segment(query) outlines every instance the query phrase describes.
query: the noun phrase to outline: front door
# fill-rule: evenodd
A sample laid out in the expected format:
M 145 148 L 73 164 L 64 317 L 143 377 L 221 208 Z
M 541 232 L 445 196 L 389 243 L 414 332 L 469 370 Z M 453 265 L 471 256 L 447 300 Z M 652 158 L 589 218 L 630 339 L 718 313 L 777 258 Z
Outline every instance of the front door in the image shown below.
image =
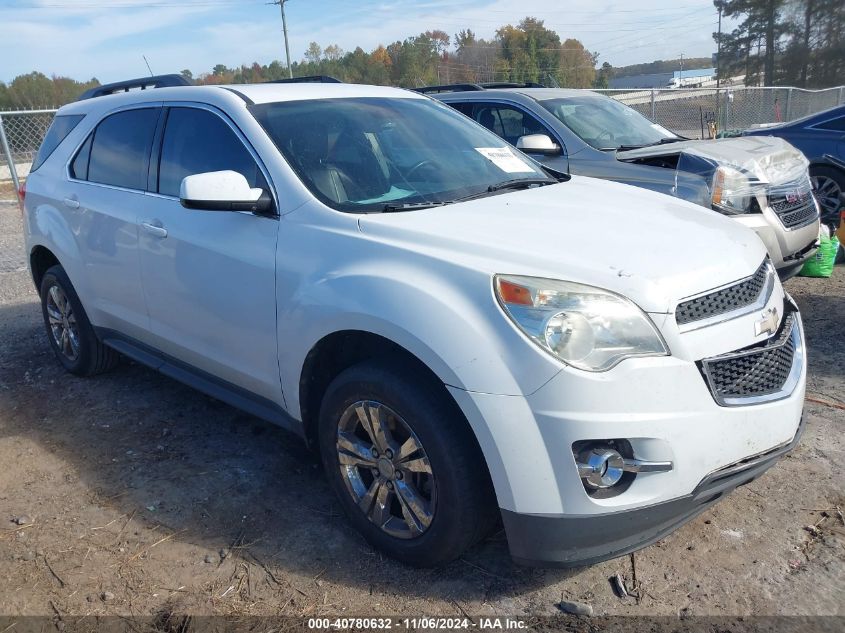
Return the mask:
M 569 167 L 566 149 L 556 134 L 535 116 L 520 107 L 513 105 L 495 102 L 467 102 L 450 104 L 511 144 L 515 146 L 521 136 L 536 134 L 543 134 L 547 136 L 555 143 L 561 146 L 561 153 L 556 155 L 547 155 L 524 150 L 527 154 L 539 162 L 555 170 L 566 173 Z
M 166 107 L 164 128 L 157 154 L 158 172 L 152 178 L 144 216 L 139 219 L 141 270 L 154 345 L 168 355 L 278 404 L 282 402 L 276 347 L 275 255 L 279 222 L 277 216 L 185 209 L 179 202 L 181 180 L 188 175 L 231 169 L 244 175 L 252 187 L 270 188 L 254 155 L 233 123 L 222 113 L 210 107 Z

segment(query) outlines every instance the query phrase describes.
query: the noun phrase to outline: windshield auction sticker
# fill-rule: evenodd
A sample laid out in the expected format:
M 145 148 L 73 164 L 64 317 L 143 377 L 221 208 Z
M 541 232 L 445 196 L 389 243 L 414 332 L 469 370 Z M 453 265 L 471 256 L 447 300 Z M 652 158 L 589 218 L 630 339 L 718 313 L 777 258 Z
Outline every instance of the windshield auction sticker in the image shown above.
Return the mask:
M 508 147 L 501 147 L 497 148 L 474 148 L 481 154 L 493 163 L 498 168 L 507 173 L 534 173 L 534 169 L 511 151 Z

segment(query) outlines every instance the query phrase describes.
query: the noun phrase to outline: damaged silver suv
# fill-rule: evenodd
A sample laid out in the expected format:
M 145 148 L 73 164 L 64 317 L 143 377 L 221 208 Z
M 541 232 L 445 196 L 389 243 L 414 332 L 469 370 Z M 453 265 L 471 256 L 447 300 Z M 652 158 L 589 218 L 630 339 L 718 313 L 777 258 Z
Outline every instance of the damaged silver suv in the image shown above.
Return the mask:
M 465 84 L 450 86 L 435 86 L 417 89 L 452 106 L 553 170 L 617 181 L 682 198 L 727 215 L 755 231 L 765 245 L 782 280 L 794 276 L 816 251 L 819 227 L 819 209 L 811 188 L 807 160 L 798 150 L 779 138 L 758 137 L 706 140 L 689 140 L 647 119 L 632 108 L 605 96 L 587 91 L 514 84 Z

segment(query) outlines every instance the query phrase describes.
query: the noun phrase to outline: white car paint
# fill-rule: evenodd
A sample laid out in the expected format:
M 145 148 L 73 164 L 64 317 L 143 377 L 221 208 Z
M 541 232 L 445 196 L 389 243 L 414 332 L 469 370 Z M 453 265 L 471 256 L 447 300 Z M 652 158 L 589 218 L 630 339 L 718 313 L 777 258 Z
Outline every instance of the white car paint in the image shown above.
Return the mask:
M 791 394 L 775 402 L 737 407 L 716 404 L 695 362 L 766 340 L 753 334 L 757 311 L 693 331 L 681 331 L 673 314 L 680 301 L 751 276 L 767 256 L 764 246 L 752 231 L 698 206 L 638 188 L 582 177 L 555 185 L 406 213 L 356 215 L 335 211 L 311 196 L 236 93 L 217 87 L 159 89 L 97 98 L 65 106 L 59 113 L 88 115 L 26 183 L 26 248 L 47 247 L 64 266 L 95 326 L 120 332 L 277 405 L 297 424 L 303 420 L 299 388 L 307 355 L 326 335 L 356 329 L 388 338 L 424 362 L 448 388 L 480 441 L 502 510 L 539 515 L 602 515 L 683 497 L 711 472 L 789 441 L 796 433 L 803 405 L 804 372 Z M 189 212 L 176 198 L 70 181 L 67 160 L 103 115 L 139 104 L 198 103 L 225 111 L 266 169 L 281 217 L 272 219 L 245 213 Z M 623 295 L 647 312 L 669 347 L 669 356 L 625 360 L 609 371 L 594 373 L 568 367 L 530 341 L 504 314 L 494 295 L 493 274 L 537 276 L 589 284 Z M 574 440 L 629 437 L 639 457 L 674 462 L 672 472 L 641 474 L 628 491 L 606 500 L 589 497 L 581 483 L 570 447 Z M 408 91 L 364 85 L 233 86 L 254 103 L 330 97 L 378 96 L 405 99 L 427 99 Z M 777 278 L 767 305 L 784 312 L 784 293 Z M 108 248 L 99 247 L 92 236 L 108 227 L 119 239 Z M 165 227 L 167 238 L 145 231 L 143 224 Z M 60 203 L 67 196 L 80 202 L 75 211 Z

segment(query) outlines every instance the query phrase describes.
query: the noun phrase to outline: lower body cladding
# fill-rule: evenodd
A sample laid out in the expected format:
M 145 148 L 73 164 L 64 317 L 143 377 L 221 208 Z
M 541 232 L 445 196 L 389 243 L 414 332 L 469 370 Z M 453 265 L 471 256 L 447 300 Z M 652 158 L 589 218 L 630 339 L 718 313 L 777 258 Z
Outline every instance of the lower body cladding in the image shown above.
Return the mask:
M 671 357 L 628 359 L 606 373 L 589 373 L 566 368 L 531 396 L 504 396 L 449 389 L 475 429 L 495 487 L 512 557 L 522 564 L 566 567 L 590 564 L 622 555 L 655 542 L 708 508 L 733 489 L 759 476 L 798 443 L 805 390 L 806 363 L 800 319 L 797 313 L 771 341 L 775 346 L 791 340 L 790 367 L 781 392 L 772 394 L 772 384 L 765 384 L 768 393 L 735 400 L 727 407 L 702 369 L 702 364 Z
M 626 554 L 651 544 L 664 537 L 708 508 L 737 487 L 751 482 L 773 465 L 779 458 L 797 445 L 802 430 L 800 426 L 791 442 L 728 467 L 705 478 L 691 494 L 674 500 L 639 509 L 622 511 L 612 515 L 555 516 L 529 515 L 503 510 L 502 514 L 513 558 L 521 564 L 541 566 L 545 565 L 570 566 L 588 565 Z

